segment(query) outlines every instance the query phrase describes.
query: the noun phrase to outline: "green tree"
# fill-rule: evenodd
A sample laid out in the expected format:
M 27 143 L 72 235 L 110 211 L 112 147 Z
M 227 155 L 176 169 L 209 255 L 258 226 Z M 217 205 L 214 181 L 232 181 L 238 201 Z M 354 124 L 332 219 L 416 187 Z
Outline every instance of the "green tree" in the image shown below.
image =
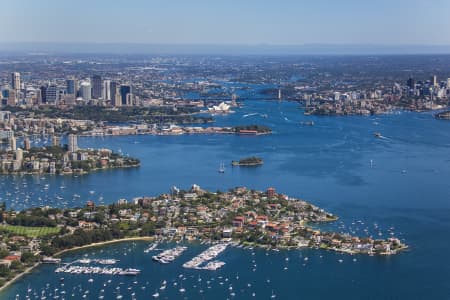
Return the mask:
M 23 252 L 21 256 L 21 262 L 26 263 L 26 264 L 36 262 L 38 260 L 38 256 L 34 255 L 34 253 L 30 252 Z
M 6 277 L 10 275 L 10 271 L 8 267 L 4 265 L 0 265 L 0 277 Z
M 7 250 L 0 250 L 0 258 L 2 259 L 9 255 L 9 251 Z

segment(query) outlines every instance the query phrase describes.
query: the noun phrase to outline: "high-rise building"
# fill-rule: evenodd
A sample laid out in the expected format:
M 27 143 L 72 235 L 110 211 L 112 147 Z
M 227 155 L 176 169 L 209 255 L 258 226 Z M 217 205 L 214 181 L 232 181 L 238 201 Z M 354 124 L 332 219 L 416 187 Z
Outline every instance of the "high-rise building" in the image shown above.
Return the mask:
M 41 93 L 41 102 L 43 103 L 47 103 L 46 95 L 47 87 L 48 86 L 42 86 L 40 87 Z
M 134 104 L 134 98 L 132 94 L 130 93 L 128 94 L 127 95 L 126 102 L 128 106 L 133 106 Z
M 89 82 L 82 82 L 80 86 L 80 96 L 86 101 L 90 101 L 91 99 L 91 86 Z
M 72 95 L 76 95 L 78 90 L 78 83 L 76 79 L 74 78 L 70 78 L 66 80 L 66 90 L 67 94 Z
M 118 94 L 119 87 L 119 83 L 116 81 L 111 81 L 110 84 L 110 92 L 111 102 L 112 106 L 120 106 L 120 96 L 118 97 L 115 96 Z
M 69 134 L 68 137 L 68 148 L 69 152 L 74 152 L 78 151 L 77 139 L 77 135 L 73 134 Z
M 431 75 L 430 83 L 432 86 L 436 86 L 438 85 L 437 82 L 437 77 L 438 76 L 434 75 L 432 77 Z
M 60 145 L 60 138 L 58 136 L 54 135 L 52 137 L 52 146 L 59 147 Z
M 23 160 L 23 150 L 21 148 L 17 148 L 15 152 L 15 160 L 18 162 L 22 162 Z
M 14 91 L 15 89 L 17 96 L 20 91 L 21 87 L 20 73 L 17 72 L 13 72 L 11 75 L 11 86 Z
M 127 85 L 122 85 L 120 86 L 121 104 L 127 106 L 125 105 L 130 105 L 133 103 L 130 103 L 131 97 L 131 86 Z
M 17 149 L 16 146 L 16 138 L 13 136 L 11 136 L 10 141 L 11 150 L 14 151 Z
M 117 89 L 115 95 L 115 100 L 113 106 L 118 107 L 122 106 L 121 96 L 120 91 L 120 89 Z
M 46 92 L 46 97 L 45 95 L 46 100 L 46 103 L 51 104 L 57 104 L 59 95 L 59 92 L 57 87 L 55 84 L 51 84 L 47 87 Z
M 9 111 L 1 111 L 0 109 L 0 122 L 2 122 L 9 123 L 11 120 L 11 112 Z
M 17 100 L 16 91 L 15 89 L 11 89 L 8 91 L 7 104 L 9 106 L 15 106 L 17 104 Z
M 111 87 L 110 89 L 111 81 L 109 80 L 105 80 L 103 83 L 103 99 L 107 101 L 111 100 Z
M 415 87 L 415 81 L 412 77 L 410 78 L 409 78 L 407 82 L 407 87 L 408 85 L 409 89 L 414 89 Z
M 92 81 L 92 98 L 94 99 L 98 99 L 102 98 L 102 79 L 100 75 L 94 75 L 92 78 L 91 83 Z
M 1 94 L 1 98 L 6 99 L 9 97 L 9 89 L 7 88 L 5 89 L 4 89 L 0 92 L 2 92 Z
M 31 143 L 29 138 L 28 137 L 24 139 L 24 149 L 28 151 L 28 149 L 29 151 L 31 147 Z
M 36 102 L 38 105 L 42 104 L 42 95 L 40 87 L 39 89 L 36 89 Z

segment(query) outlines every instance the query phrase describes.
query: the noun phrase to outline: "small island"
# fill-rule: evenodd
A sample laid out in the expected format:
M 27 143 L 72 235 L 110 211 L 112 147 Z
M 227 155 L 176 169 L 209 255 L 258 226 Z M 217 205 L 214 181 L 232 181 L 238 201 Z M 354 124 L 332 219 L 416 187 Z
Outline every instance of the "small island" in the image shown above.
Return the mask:
M 264 163 L 262 159 L 258 157 L 254 156 L 251 157 L 245 158 L 244 158 L 238 161 L 234 161 L 234 160 L 231 162 L 232 166 L 258 166 L 263 164 Z
M 236 134 L 247 135 L 257 135 L 268 134 L 272 133 L 272 129 L 268 127 L 263 125 L 245 125 L 243 126 L 238 126 L 232 127 L 232 131 L 236 133 Z

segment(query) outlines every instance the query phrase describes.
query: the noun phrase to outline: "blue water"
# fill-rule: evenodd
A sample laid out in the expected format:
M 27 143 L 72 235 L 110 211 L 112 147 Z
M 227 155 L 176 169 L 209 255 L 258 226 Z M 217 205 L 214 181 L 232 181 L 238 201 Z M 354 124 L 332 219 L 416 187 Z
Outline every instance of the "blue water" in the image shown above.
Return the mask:
M 450 244 L 447 239 L 450 232 L 450 122 L 434 120 L 432 114 L 403 112 L 371 117 L 325 117 L 303 116 L 295 103 L 260 101 L 246 101 L 244 107 L 227 116 L 216 116 L 218 126 L 242 124 L 266 124 L 275 131 L 271 136 L 137 136 L 102 138 L 79 138 L 81 147 L 107 147 L 140 158 L 142 163 L 141 168 L 99 172 L 84 176 L 13 176 L 0 178 L 1 198 L 11 207 L 18 209 L 35 205 L 69 206 L 82 205 L 89 199 L 101 203 L 109 203 L 119 199 L 167 192 L 172 185 L 187 189 L 194 183 L 211 190 L 224 189 L 243 185 L 256 189 L 265 189 L 271 185 L 281 192 L 308 200 L 340 216 L 340 221 L 328 227 L 332 229 L 364 235 L 364 228 L 373 236 L 388 237 L 388 228 L 410 245 L 410 250 L 392 257 L 371 257 L 357 256 L 357 262 L 350 256 L 315 250 L 304 250 L 266 254 L 264 250 L 257 250 L 253 256 L 249 250 L 227 249 L 220 258 L 227 263 L 221 270 L 212 273 L 184 270 L 179 266 L 202 250 L 200 245 L 193 245 L 174 265 L 163 266 L 152 263 L 149 254 L 143 254 L 145 243 L 128 243 L 106 247 L 101 254 L 99 249 L 90 249 L 65 257 L 70 261 L 80 255 L 118 257 L 124 266 L 143 268 L 143 273 L 135 278 L 113 277 L 111 283 L 104 287 L 105 293 L 119 286 L 124 299 L 130 299 L 134 290 L 137 299 L 149 299 L 162 280 L 171 280 L 184 273 L 186 280 L 177 279 L 187 291 L 182 296 L 174 286 L 161 293 L 161 298 L 176 299 L 223 299 L 232 298 L 228 289 L 230 281 L 237 299 L 269 299 L 273 290 L 278 299 L 321 299 L 331 297 L 337 299 L 450 299 L 450 259 Z M 42 266 L 1 295 L 7 300 L 18 294 L 23 298 L 28 287 L 40 292 L 49 282 L 49 289 L 59 288 L 61 275 L 55 274 L 53 266 Z M 90 291 L 86 299 L 96 299 L 106 277 L 94 278 L 94 283 L 88 283 L 88 277 L 79 275 L 70 278 L 65 274 L 66 299 L 79 299 L 81 295 L 70 297 L 73 288 Z M 261 156 L 266 164 L 257 168 L 234 168 L 228 165 L 224 174 L 217 173 L 218 164 L 251 155 Z M 214 277 L 216 281 L 200 295 L 198 284 L 198 274 L 204 279 Z M 301 126 L 298 122 L 314 120 L 315 126 Z M 220 286 L 217 276 L 227 277 L 229 281 Z M 384 138 L 375 138 L 372 132 L 380 132 Z M 124 257 L 125 249 L 131 249 L 128 255 Z M 253 273 L 253 258 L 257 266 Z M 260 114 L 269 114 L 268 118 L 263 118 Z M 72 198 L 75 193 L 82 197 Z

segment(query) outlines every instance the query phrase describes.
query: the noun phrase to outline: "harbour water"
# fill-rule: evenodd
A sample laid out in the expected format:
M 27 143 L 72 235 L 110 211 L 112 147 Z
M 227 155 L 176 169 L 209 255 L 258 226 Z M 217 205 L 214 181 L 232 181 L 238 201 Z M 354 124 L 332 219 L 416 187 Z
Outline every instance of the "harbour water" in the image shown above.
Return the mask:
M 149 299 L 158 289 L 161 299 L 270 299 L 273 294 L 279 299 L 450 299 L 450 244 L 447 240 L 450 232 L 450 122 L 435 120 L 431 113 L 398 112 L 379 116 L 324 117 L 304 116 L 295 103 L 262 101 L 247 101 L 235 114 L 216 116 L 218 126 L 245 124 L 263 124 L 271 127 L 275 133 L 266 136 L 200 135 L 184 136 L 133 136 L 78 139 L 81 147 L 107 147 L 141 159 L 141 168 L 98 172 L 83 176 L 0 176 L 1 201 L 6 201 L 8 207 L 19 209 L 32 206 L 82 206 L 88 199 L 100 203 L 111 203 L 119 199 L 167 192 L 172 185 L 188 189 L 193 183 L 210 190 L 227 189 L 238 185 L 262 190 L 270 186 L 288 195 L 303 198 L 339 216 L 341 220 L 330 226 L 335 230 L 363 235 L 366 230 L 375 237 L 387 237 L 392 231 L 410 246 L 409 251 L 390 257 L 351 256 L 310 249 L 278 252 L 228 247 L 217 259 L 227 264 L 216 271 L 183 269 L 181 265 L 205 249 L 208 245 L 186 244 L 189 248 L 171 264 L 152 263 L 152 253 L 144 253 L 148 242 L 131 242 L 84 250 L 67 254 L 63 260 L 72 261 L 83 256 L 120 259 L 119 267 L 141 269 L 142 273 L 135 277 L 92 275 L 93 282 L 88 282 L 89 276 L 54 274 L 55 266 L 44 264 L 0 294 L 0 299 L 25 299 L 28 288 L 39 295 L 54 293 L 55 288 L 66 292 L 60 299 L 98 299 L 100 290 L 104 289 L 104 299 L 115 299 L 119 294 L 125 299 Z M 231 167 L 230 161 L 253 155 L 263 157 L 264 165 L 253 168 Z M 217 171 L 221 161 L 226 163 L 224 174 Z M 314 126 L 300 125 L 302 121 L 314 121 Z M 165 279 L 168 287 L 163 291 L 159 289 Z M 381 138 L 375 138 L 373 132 L 381 132 Z M 165 249 L 174 245 L 162 244 Z M 186 292 L 179 292 L 181 284 Z

